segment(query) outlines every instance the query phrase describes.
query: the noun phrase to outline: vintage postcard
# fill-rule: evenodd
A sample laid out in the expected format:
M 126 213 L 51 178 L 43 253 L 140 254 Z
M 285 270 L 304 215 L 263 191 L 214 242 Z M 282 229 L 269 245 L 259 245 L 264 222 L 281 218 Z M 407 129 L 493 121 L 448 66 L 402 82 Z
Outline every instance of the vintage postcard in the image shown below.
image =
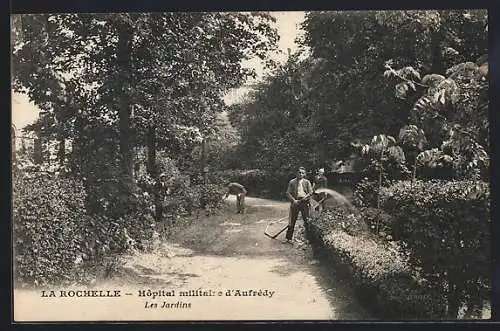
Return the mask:
M 489 203 L 488 38 L 488 14 L 487 10 L 200 12 L 11 14 L 13 233 L 13 322 L 124 321 L 372 321 L 490 319 L 492 272 Z

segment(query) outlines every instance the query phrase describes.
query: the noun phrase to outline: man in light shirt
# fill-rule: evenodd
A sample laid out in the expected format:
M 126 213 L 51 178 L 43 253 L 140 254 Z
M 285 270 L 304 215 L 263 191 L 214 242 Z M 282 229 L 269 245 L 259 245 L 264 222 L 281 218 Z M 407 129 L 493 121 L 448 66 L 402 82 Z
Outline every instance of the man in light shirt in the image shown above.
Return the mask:
M 310 203 L 309 199 L 311 198 L 313 191 L 312 185 L 306 177 L 307 173 L 304 167 L 300 167 L 297 172 L 296 178 L 289 181 L 286 193 L 286 196 L 291 203 L 290 208 L 290 221 L 286 235 L 287 242 L 291 242 L 293 236 L 295 224 L 300 211 L 303 221 L 307 222 L 310 212 Z
M 235 195 L 237 199 L 237 213 L 245 214 L 245 197 L 247 193 L 247 191 L 244 186 L 238 183 L 232 182 L 227 185 L 227 191 L 224 197 L 224 199 L 228 197 L 231 193 L 231 195 Z

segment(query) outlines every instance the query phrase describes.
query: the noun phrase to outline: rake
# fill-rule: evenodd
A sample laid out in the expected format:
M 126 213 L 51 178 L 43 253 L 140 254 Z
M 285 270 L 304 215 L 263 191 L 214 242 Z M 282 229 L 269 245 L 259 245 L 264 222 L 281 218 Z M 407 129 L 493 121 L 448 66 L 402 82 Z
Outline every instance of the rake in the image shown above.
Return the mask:
M 290 217 L 288 216 L 289 217 L 285 217 L 273 222 L 268 223 L 264 232 L 265 235 L 273 239 L 275 239 L 283 232 L 288 229 L 289 225 L 290 224 L 288 224 L 277 232 L 276 234 L 270 234 L 268 231 L 269 226 L 272 224 L 281 222 L 281 221 L 286 219 Z M 305 201 L 309 199 L 315 192 L 313 191 L 305 197 L 301 199 Z M 324 201 L 324 199 L 320 201 Z
M 276 221 L 268 223 L 264 232 L 265 235 L 273 239 L 275 239 L 283 232 L 288 229 L 289 225 L 288 224 L 278 232 L 275 234 L 271 234 L 268 232 L 269 226 L 275 223 L 279 223 L 279 222 L 288 218 L 287 216 Z

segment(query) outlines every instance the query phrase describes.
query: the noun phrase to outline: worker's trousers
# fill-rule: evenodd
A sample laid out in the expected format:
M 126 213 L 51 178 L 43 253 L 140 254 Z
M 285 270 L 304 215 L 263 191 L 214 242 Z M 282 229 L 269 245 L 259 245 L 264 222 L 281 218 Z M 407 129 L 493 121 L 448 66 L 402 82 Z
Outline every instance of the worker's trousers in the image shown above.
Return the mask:
M 245 194 L 243 193 L 241 193 L 237 195 L 237 213 L 245 214 Z
M 304 222 L 307 222 L 309 218 L 310 214 L 310 204 L 308 200 L 305 200 L 305 201 L 297 203 L 296 205 L 292 204 L 290 206 L 290 210 L 289 214 L 290 216 L 288 229 L 286 235 L 286 239 L 291 240 L 293 236 L 295 226 L 298 215 L 300 211 L 302 218 Z

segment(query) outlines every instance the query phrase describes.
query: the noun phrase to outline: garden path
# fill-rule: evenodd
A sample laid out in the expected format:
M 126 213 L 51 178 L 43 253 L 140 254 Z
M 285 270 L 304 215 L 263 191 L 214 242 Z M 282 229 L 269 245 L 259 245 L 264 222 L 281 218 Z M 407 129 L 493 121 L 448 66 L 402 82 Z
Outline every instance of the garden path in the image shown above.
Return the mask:
M 317 261 L 304 237 L 304 228 L 300 217 L 296 227 L 294 241 L 291 245 L 284 242 L 284 232 L 275 240 L 264 235 L 264 231 L 271 220 L 283 220 L 269 227 L 269 232 L 275 233 L 286 225 L 289 203 L 257 198 L 247 197 L 247 214 L 236 214 L 235 197 L 229 197 L 222 209 L 214 216 L 200 217 L 189 225 L 175 228 L 168 242 L 162 242 L 153 253 L 138 253 L 124 256 L 122 273 L 111 280 L 113 287 L 131 286 L 130 292 L 145 289 L 174 291 L 176 297 L 149 298 L 149 302 L 190 303 L 192 308 L 151 309 L 144 311 L 132 310 L 130 319 L 173 320 L 334 320 L 373 319 L 356 299 L 352 290 L 343 279 L 335 275 L 335 271 Z M 181 291 L 190 291 L 194 294 L 209 290 L 213 296 L 179 296 Z M 252 290 L 265 296 L 236 296 L 238 290 L 242 293 Z M 227 291 L 231 291 L 231 296 L 226 296 Z

